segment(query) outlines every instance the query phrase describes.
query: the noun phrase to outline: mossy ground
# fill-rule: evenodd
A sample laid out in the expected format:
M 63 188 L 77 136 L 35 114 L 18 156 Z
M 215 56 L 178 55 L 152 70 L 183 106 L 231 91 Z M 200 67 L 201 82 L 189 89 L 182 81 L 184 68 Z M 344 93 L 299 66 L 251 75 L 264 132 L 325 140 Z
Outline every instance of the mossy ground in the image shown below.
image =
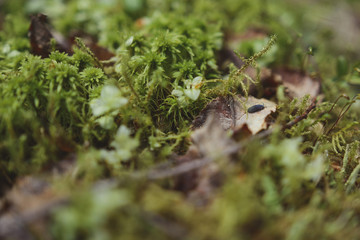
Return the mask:
M 81 0 L 72 1 L 50 0 L 0 1 L 0 159 L 1 193 L 4 197 L 16 180 L 26 175 L 41 176 L 52 185 L 53 191 L 69 198 L 70 203 L 52 214 L 46 235 L 54 239 L 356 239 L 360 236 L 359 123 L 358 88 L 360 84 L 359 39 L 350 32 L 359 32 L 360 6 L 356 1 L 345 1 L 337 4 L 341 16 L 351 15 L 356 21 L 340 28 L 337 19 L 345 19 L 332 12 L 334 1 L 319 1 L 311 7 L 300 1 L 227 0 L 223 1 L 210 0 L 176 1 L 139 0 L 109 1 Z M 146 171 L 186 152 L 190 144 L 190 123 L 210 101 L 219 96 L 249 93 L 242 81 L 245 75 L 229 62 L 225 67 L 219 65 L 219 54 L 223 46 L 229 46 L 246 57 L 245 64 L 272 69 L 287 67 L 321 77 L 321 102 L 319 97 L 317 106 L 306 115 L 309 98 L 289 100 L 280 86 L 271 99 L 279 104 L 272 132 L 264 137 L 253 137 L 240 141 L 241 148 L 229 166 L 220 164 L 223 180 L 210 202 L 199 207 L 188 201 L 184 193 L 174 190 L 175 179 L 150 180 L 137 173 Z M 101 64 L 79 39 L 72 56 L 55 50 L 46 58 L 32 55 L 28 33 L 31 15 L 40 12 L 47 14 L 54 29 L 66 37 L 79 30 L 95 37 L 100 45 L 113 52 L 115 56 L 109 61 Z M 76 160 L 70 173 L 55 175 L 48 169 L 72 155 Z M 240 35 L 255 29 L 267 33 L 268 37 L 231 42 L 231 36 Z M 283 126 L 304 114 L 308 117 L 285 130 Z M 255 81 L 259 89 L 257 97 L 263 97 L 259 82 Z M 106 186 L 98 187 L 104 181 Z

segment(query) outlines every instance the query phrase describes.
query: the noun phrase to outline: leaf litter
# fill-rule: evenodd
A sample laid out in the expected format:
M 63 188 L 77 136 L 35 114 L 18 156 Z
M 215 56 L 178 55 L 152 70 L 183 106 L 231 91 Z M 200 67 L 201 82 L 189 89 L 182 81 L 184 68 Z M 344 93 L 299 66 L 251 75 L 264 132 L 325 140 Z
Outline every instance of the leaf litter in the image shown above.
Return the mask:
M 87 34 L 81 31 L 76 31 L 72 32 L 68 38 L 64 36 L 60 33 L 54 30 L 50 25 L 48 17 L 44 14 L 39 13 L 39 14 L 31 16 L 31 22 L 28 33 L 30 39 L 32 54 L 40 56 L 43 58 L 49 57 L 50 53 L 54 50 L 72 55 L 73 53 L 72 46 L 76 45 L 76 38 L 81 37 L 85 44 L 89 48 L 96 58 L 102 61 L 110 59 L 115 56 L 112 52 L 105 48 L 100 46 L 96 42 L 96 38 L 89 34 Z M 50 42 L 54 39 L 54 43 Z

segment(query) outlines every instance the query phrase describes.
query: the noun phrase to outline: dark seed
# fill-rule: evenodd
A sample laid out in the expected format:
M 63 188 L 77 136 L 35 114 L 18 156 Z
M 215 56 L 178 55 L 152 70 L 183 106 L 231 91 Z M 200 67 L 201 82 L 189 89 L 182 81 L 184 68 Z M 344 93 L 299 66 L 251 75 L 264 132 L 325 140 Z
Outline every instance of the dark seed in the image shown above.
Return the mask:
M 249 112 L 247 113 L 253 113 L 263 110 L 265 108 L 264 105 L 256 104 L 258 105 L 254 105 L 250 107 L 249 107 L 247 111 Z

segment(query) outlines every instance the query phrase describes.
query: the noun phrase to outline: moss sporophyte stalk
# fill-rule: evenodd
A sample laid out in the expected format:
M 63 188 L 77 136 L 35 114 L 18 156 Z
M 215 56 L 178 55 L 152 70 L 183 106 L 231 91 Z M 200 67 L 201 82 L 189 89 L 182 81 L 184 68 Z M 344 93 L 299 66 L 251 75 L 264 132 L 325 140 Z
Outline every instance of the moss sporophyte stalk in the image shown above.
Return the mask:
M 53 239 L 310 239 L 357 239 L 360 234 L 359 171 L 359 95 L 357 91 L 359 75 L 359 47 L 348 39 L 356 41 L 359 3 L 352 1 L 337 3 L 321 1 L 310 5 L 295 1 L 229 0 L 158 1 L 154 0 L 115 1 L 76 0 L 72 1 L 42 0 L 0 1 L 0 239 L 46 238 Z M 331 25 L 321 19 L 336 19 Z

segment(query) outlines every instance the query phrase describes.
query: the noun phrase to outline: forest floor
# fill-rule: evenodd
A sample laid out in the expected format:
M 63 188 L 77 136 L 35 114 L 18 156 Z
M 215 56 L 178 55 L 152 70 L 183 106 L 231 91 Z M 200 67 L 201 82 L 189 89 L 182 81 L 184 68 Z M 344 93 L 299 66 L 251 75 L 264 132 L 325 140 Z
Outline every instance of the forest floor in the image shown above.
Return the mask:
M 360 239 L 360 130 L 358 121 L 360 114 L 360 3 L 356 1 L 303 1 L 225 0 L 160 1 L 156 0 L 80 0 L 68 1 L 52 0 L 12 1 L 0 0 L 0 239 L 62 239 L 66 240 L 85 239 L 204 239 Z

